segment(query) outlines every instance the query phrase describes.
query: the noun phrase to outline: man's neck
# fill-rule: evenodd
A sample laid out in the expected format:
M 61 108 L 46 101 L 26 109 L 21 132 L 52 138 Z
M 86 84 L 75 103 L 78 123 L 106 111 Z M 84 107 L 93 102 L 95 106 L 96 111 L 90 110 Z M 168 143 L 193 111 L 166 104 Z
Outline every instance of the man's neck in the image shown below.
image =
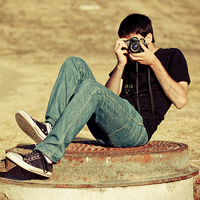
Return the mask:
M 158 49 L 158 47 L 157 47 L 152 43 L 151 42 L 148 46 L 150 51 L 153 53 L 155 53 Z

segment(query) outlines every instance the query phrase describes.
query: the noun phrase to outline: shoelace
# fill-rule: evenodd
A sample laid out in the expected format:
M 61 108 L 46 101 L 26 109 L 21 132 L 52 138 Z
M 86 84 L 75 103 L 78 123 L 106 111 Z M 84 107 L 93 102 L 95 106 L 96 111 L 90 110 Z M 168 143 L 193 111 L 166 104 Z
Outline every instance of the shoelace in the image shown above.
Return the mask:
M 40 156 L 39 152 L 35 151 L 34 151 L 30 153 L 25 155 L 24 157 L 24 161 L 30 161 L 35 160 L 35 159 L 40 157 Z
M 24 161 L 30 164 L 31 164 L 30 161 L 32 161 L 36 159 L 37 158 L 42 158 L 43 168 L 44 173 L 48 173 L 47 166 L 47 162 L 44 162 L 45 158 L 40 155 L 42 154 L 38 151 L 36 150 L 30 153 L 25 155 L 24 157 Z

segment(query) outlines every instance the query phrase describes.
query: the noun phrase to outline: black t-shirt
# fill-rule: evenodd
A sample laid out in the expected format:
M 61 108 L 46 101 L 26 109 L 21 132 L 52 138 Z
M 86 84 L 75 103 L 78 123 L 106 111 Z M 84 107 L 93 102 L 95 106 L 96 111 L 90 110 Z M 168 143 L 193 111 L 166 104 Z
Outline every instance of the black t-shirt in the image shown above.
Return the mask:
M 148 138 L 150 139 L 152 135 L 156 130 L 158 126 L 164 118 L 164 116 L 170 107 L 172 103 L 168 97 L 165 94 L 155 75 L 151 69 L 147 66 L 143 65 L 139 65 L 138 70 L 139 68 L 138 77 L 139 88 L 138 97 L 140 106 L 140 113 L 143 118 L 143 122 L 148 134 Z M 177 82 L 184 81 L 190 83 L 190 79 L 188 71 L 187 63 L 181 51 L 175 48 L 165 49 L 159 48 L 155 53 L 156 57 L 159 59 L 171 78 Z M 123 77 L 122 75 L 123 83 L 122 91 L 120 97 L 126 99 L 134 106 L 137 111 L 138 109 L 137 103 L 136 88 L 136 64 L 130 61 L 129 60 L 124 70 Z M 150 70 L 150 80 L 153 99 L 154 107 L 154 112 L 153 114 L 151 103 L 148 84 L 148 75 L 147 71 L 148 67 Z

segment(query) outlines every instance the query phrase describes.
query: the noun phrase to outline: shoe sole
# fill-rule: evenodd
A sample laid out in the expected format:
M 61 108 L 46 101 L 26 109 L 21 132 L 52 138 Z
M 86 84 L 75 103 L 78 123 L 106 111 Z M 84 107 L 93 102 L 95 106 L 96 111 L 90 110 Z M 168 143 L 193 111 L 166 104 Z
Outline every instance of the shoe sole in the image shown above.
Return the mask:
M 44 177 L 48 177 L 49 178 L 52 174 L 52 172 L 46 172 L 42 169 L 38 168 L 28 164 L 27 163 L 23 161 L 22 157 L 20 155 L 13 152 L 8 152 L 6 155 L 6 157 L 19 166 L 24 169 L 35 174 L 36 174 L 40 175 Z
M 15 115 L 16 121 L 17 123 L 24 133 L 25 133 L 38 144 L 43 141 L 46 137 L 46 136 L 35 123 L 27 113 L 23 111 L 18 111 Z

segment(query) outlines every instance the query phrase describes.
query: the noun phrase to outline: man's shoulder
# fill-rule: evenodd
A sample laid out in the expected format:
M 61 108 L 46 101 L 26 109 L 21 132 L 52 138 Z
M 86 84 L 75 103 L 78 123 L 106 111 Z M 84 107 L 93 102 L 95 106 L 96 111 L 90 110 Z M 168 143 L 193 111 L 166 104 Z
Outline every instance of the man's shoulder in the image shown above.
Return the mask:
M 177 57 L 184 57 L 182 51 L 180 49 L 176 48 L 161 48 L 154 54 L 159 58 L 167 58 L 165 59 L 174 57 L 176 58 Z
M 158 48 L 158 53 L 170 53 L 177 52 L 181 52 L 181 50 L 177 48 L 160 48 L 159 50 Z

